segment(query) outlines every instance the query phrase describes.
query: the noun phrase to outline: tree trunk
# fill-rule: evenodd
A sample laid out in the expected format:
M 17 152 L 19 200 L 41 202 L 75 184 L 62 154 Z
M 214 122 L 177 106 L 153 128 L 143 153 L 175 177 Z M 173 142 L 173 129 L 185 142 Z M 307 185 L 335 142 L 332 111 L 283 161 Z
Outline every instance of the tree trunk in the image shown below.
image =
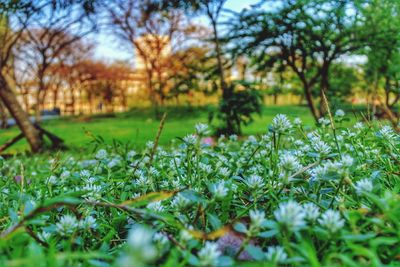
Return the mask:
M 54 88 L 53 97 L 53 109 L 56 109 L 57 107 L 58 102 L 58 98 L 59 88 L 55 89 Z
M 215 20 L 212 20 L 212 24 L 214 37 L 214 40 L 216 52 L 217 62 L 218 72 L 222 90 L 223 92 L 223 97 L 227 95 L 228 95 L 226 91 L 228 90 L 225 80 L 223 67 L 222 60 L 222 55 L 219 41 L 218 34 L 217 25 Z
M 307 103 L 308 106 L 316 122 L 318 121 L 319 117 L 317 110 L 315 106 L 314 101 L 312 97 L 311 89 L 307 83 L 308 82 L 302 81 L 303 83 L 304 95 L 306 99 Z
M 390 108 L 391 107 L 390 102 L 390 79 L 387 75 L 385 78 L 385 103 L 388 108 Z
M 232 89 L 228 87 L 225 81 L 224 71 L 223 67 L 222 58 L 222 54 L 218 36 L 217 24 L 215 20 L 211 19 L 212 23 L 216 53 L 217 61 L 217 65 L 220 82 L 221 87 L 222 91 L 222 96 L 223 100 L 227 100 L 231 98 L 232 94 Z M 230 116 L 230 111 L 225 111 L 226 117 L 226 132 L 229 134 L 236 134 L 233 120 L 235 119 Z
M 5 129 L 8 127 L 7 115 L 6 110 L 3 104 L 2 103 L 1 101 L 0 104 L 0 128 Z
M 327 105 L 329 105 L 329 103 L 324 103 L 324 100 L 323 93 L 325 93 L 325 97 L 329 89 L 329 78 L 328 80 L 329 74 L 329 67 L 324 65 L 321 71 L 321 75 L 320 92 L 320 101 L 319 114 L 320 116 L 324 116 L 327 111 Z
M 31 148 L 32 152 L 36 152 L 40 151 L 43 147 L 44 141 L 38 130 L 34 127 L 33 123 L 29 119 L 28 114 L 24 111 L 19 103 L 15 94 L 9 87 L 6 81 L 2 75 L 0 75 L 0 98 L 4 104 L 7 108 L 11 115 L 15 120 L 18 126 L 28 141 Z
M 41 107 L 42 103 L 41 98 L 42 100 L 42 89 L 41 91 L 40 87 L 36 93 L 36 97 L 35 114 L 35 122 L 38 123 L 41 121 Z

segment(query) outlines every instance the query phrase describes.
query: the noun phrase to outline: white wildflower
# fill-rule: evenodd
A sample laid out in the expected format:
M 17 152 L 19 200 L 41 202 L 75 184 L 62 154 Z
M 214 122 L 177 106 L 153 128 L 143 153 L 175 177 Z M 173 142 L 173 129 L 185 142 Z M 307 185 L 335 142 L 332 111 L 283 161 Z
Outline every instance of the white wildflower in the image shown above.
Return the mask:
M 146 148 L 151 150 L 151 148 L 152 150 L 154 146 L 154 142 L 152 141 L 147 141 L 146 144 Z
M 184 142 L 189 145 L 193 145 L 196 144 L 197 140 L 197 136 L 192 134 L 188 134 L 190 135 L 186 135 L 183 139 Z
M 72 234 L 78 227 L 79 225 L 77 219 L 73 216 L 69 215 L 65 215 L 61 217 L 58 223 L 56 223 L 56 228 L 59 234 L 63 236 L 67 236 Z
M 265 219 L 265 212 L 257 210 L 251 210 L 249 214 L 251 222 L 251 226 L 255 228 L 260 228 L 263 223 L 264 223 Z
M 127 153 L 127 158 L 128 160 L 132 160 L 137 154 L 138 153 L 134 150 L 132 150 Z
M 41 231 L 43 232 L 38 233 L 38 237 L 41 241 L 46 242 L 48 242 L 50 239 L 52 235 L 51 233 L 46 231 Z
M 253 135 L 249 135 L 247 139 L 247 143 L 248 142 L 252 144 L 257 144 L 257 138 Z
M 140 261 L 145 261 L 147 262 L 153 260 L 157 256 L 157 252 L 152 242 L 153 238 L 153 234 L 150 230 L 145 227 L 140 225 L 136 225 L 136 226 L 132 228 L 129 232 L 127 239 L 127 243 L 129 247 L 138 259 Z
M 259 189 L 263 187 L 264 186 L 264 182 L 262 178 L 263 177 L 261 177 L 257 175 L 252 175 L 248 177 L 246 181 L 247 186 L 251 188 L 252 189 Z
M 282 114 L 279 114 L 275 116 L 272 121 L 272 126 L 273 130 L 277 133 L 283 133 L 289 130 L 292 126 L 289 120 L 286 115 Z
M 80 176 L 83 178 L 89 178 L 91 174 L 89 170 L 85 169 L 80 172 Z
M 210 242 L 206 242 L 204 247 L 198 252 L 198 257 L 200 261 L 200 266 L 217 266 L 218 261 L 218 257 L 222 254 L 221 253 L 218 249 L 218 245 L 215 243 Z
M 337 109 L 339 110 L 336 110 L 335 115 L 337 117 L 344 117 L 345 116 L 345 112 L 341 109 Z
M 209 134 L 209 126 L 207 124 L 203 123 L 197 123 L 195 126 L 196 132 L 198 135 L 203 136 Z
M 328 125 L 330 124 L 330 120 L 323 117 L 322 117 L 318 119 L 318 123 L 322 125 L 323 126 Z
M 238 140 L 238 136 L 235 134 L 233 134 L 229 136 L 229 140 L 233 142 L 236 142 Z
M 365 128 L 364 123 L 360 122 L 358 122 L 355 124 L 354 125 L 353 127 L 357 130 L 360 131 L 364 129 Z
M 313 203 L 306 203 L 302 205 L 304 213 L 305 213 L 305 218 L 310 221 L 314 221 L 318 218 L 320 214 L 319 207 Z
M 344 221 L 341 217 L 339 212 L 335 211 L 329 209 L 322 214 L 320 219 L 318 219 L 318 221 L 322 227 L 329 231 L 331 233 L 335 233 L 342 228 L 343 228 L 345 222 Z
M 165 235 L 161 233 L 155 233 L 153 237 L 153 241 L 158 244 L 158 245 L 162 247 L 168 244 L 169 242 L 168 237 Z
M 84 219 L 79 222 L 79 226 L 84 229 L 90 229 L 88 228 L 95 229 L 97 226 L 96 219 L 94 217 L 90 216 L 86 216 Z
M 279 246 L 271 246 L 267 248 L 267 251 L 265 255 L 267 260 L 272 262 L 276 264 L 282 264 L 287 260 L 288 256 L 283 247 Z
M 365 178 L 361 180 L 356 182 L 355 187 L 356 192 L 359 196 L 360 195 L 364 192 L 371 192 L 373 189 L 373 185 L 371 180 Z
M 189 241 L 189 240 L 193 239 L 193 236 L 190 231 L 192 231 L 194 229 L 193 226 L 189 225 L 191 226 L 187 226 L 186 229 L 182 229 L 180 232 L 180 237 L 183 242 Z
M 164 207 L 161 202 L 162 201 L 156 201 L 158 202 L 153 202 L 148 204 L 147 207 L 147 208 L 157 212 L 162 212 L 164 211 Z
M 220 175 L 224 177 L 228 177 L 230 175 L 230 171 L 229 168 L 225 167 L 220 167 L 218 171 Z
M 298 117 L 296 117 L 293 122 L 295 126 L 296 125 L 297 126 L 301 126 L 302 124 L 302 120 Z
M 353 156 L 352 158 L 351 156 L 346 154 L 347 155 L 343 155 L 341 161 L 341 165 L 344 167 L 348 168 L 352 166 L 354 162 Z
M 49 184 L 53 184 L 54 185 L 58 183 L 58 178 L 56 176 L 52 175 L 47 179 L 47 181 Z
M 211 186 L 210 190 L 216 199 L 222 199 L 226 196 L 227 196 L 229 191 L 227 187 L 225 186 L 225 182 L 223 181 L 221 181 L 212 185 Z
M 385 139 L 389 141 L 391 141 L 395 139 L 396 135 L 392 127 L 391 127 L 387 125 L 385 126 L 384 126 L 379 130 L 379 134 Z
M 113 158 L 107 165 L 107 167 L 111 169 L 112 168 L 119 165 L 121 162 L 119 158 Z
M 306 222 L 304 220 L 306 215 L 301 206 L 297 203 L 291 200 L 289 202 L 283 203 L 280 204 L 277 210 L 274 211 L 274 215 L 277 222 L 286 229 L 290 231 L 295 231 L 303 228 L 306 226 Z
M 279 157 L 279 161 L 278 166 L 282 169 L 287 172 L 295 171 L 298 170 L 302 167 L 299 161 L 296 157 L 291 154 L 287 153 L 285 153 Z
M 61 173 L 60 177 L 63 181 L 64 180 L 70 177 L 71 175 L 70 171 L 66 170 L 65 170 Z
M 311 143 L 311 144 L 313 148 L 316 152 L 320 154 L 321 158 L 323 156 L 327 156 L 331 151 L 331 147 L 326 143 L 323 141 L 319 140 L 317 141 Z
M 98 150 L 95 156 L 96 159 L 101 160 L 107 158 L 108 154 L 106 150 L 105 149 L 101 149 L 99 150 Z

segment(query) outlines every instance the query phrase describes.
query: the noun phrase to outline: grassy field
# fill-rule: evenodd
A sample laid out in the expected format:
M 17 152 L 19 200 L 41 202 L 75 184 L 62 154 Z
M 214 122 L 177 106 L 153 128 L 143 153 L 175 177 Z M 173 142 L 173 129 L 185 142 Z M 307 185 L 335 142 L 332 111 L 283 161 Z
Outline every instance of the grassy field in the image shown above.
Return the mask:
M 108 144 L 114 139 L 125 143 L 129 143 L 134 148 L 141 148 L 149 140 L 153 140 L 156 134 L 159 125 L 159 121 L 155 119 L 152 109 L 135 109 L 129 112 L 109 115 L 100 115 L 89 117 L 69 117 L 43 122 L 42 126 L 46 129 L 56 134 L 64 139 L 68 147 L 74 150 L 80 150 L 88 148 L 88 145 L 92 139 L 86 132 L 103 137 Z M 209 110 L 206 108 L 199 108 L 194 110 L 190 110 L 186 108 L 176 108 L 166 110 L 168 115 L 160 140 L 160 145 L 167 145 L 176 137 L 182 137 L 187 134 L 192 132 L 194 125 L 198 122 L 207 122 Z M 243 128 L 243 133 L 246 135 L 264 133 L 272 119 L 276 114 L 281 113 L 287 114 L 291 118 L 299 117 L 308 125 L 313 125 L 314 123 L 310 113 L 306 107 L 298 106 L 270 106 L 264 108 L 261 116 L 256 115 L 253 123 Z M 16 126 L 6 130 L 0 130 L 0 144 L 17 135 L 20 131 Z M 25 140 L 21 140 L 6 152 L 9 153 L 20 152 L 27 149 L 27 145 Z

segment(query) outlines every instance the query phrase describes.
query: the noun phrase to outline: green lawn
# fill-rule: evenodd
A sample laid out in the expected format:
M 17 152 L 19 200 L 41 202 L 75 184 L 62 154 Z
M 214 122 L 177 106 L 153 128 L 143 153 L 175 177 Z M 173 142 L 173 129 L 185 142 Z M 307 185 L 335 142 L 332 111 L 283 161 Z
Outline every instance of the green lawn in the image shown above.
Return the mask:
M 49 121 L 42 122 L 42 126 L 48 130 L 56 134 L 64 139 L 68 147 L 74 150 L 79 150 L 87 148 L 92 138 L 84 133 L 87 131 L 99 136 L 103 137 L 106 142 L 110 142 L 114 139 L 125 143 L 128 142 L 134 147 L 138 148 L 143 147 L 148 140 L 153 140 L 156 134 L 160 122 L 154 118 L 154 112 L 150 109 L 135 109 L 129 112 L 117 114 L 113 116 L 95 116 L 85 119 L 81 117 L 70 117 Z M 176 137 L 182 137 L 187 134 L 192 132 L 194 125 L 198 122 L 207 122 L 208 112 L 207 108 L 199 108 L 194 110 L 190 110 L 186 108 L 169 108 L 166 122 L 160 140 L 160 145 L 167 145 Z M 256 115 L 253 123 L 243 128 L 244 135 L 255 134 L 260 134 L 265 132 L 269 123 L 276 114 L 281 113 L 286 114 L 292 118 L 299 117 L 307 124 L 312 125 L 313 120 L 307 108 L 299 106 L 270 106 L 263 109 L 262 116 Z M 16 126 L 6 130 L 0 130 L 0 144 L 20 133 Z M 7 153 L 26 150 L 27 146 L 26 141 L 22 140 L 9 149 Z

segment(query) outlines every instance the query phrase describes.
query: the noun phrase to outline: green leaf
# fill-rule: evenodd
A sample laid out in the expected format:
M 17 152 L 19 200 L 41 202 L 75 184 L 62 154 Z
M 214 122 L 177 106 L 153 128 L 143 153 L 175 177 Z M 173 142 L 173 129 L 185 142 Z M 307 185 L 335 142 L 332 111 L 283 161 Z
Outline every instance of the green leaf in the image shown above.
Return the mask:
M 246 233 L 247 231 L 247 227 L 242 223 L 235 223 L 234 227 L 234 231 L 235 230 L 238 232 L 242 233 Z
M 272 230 L 261 232 L 258 236 L 262 238 L 269 238 L 273 237 L 279 233 L 279 230 L 277 229 L 272 229 Z
M 234 266 L 235 262 L 234 261 L 231 257 L 227 256 L 221 256 L 218 258 L 218 262 L 217 266 L 221 267 Z
M 207 216 L 208 220 L 212 226 L 214 230 L 217 229 L 221 228 L 222 224 L 218 217 L 215 215 L 211 213 L 207 213 Z
M 252 245 L 248 245 L 247 247 L 246 245 L 245 251 L 247 251 L 254 260 L 260 261 L 264 259 L 265 257 L 265 255 L 261 248 L 257 246 Z
M 377 235 L 374 233 L 370 233 L 366 234 L 349 234 L 343 235 L 343 239 L 347 240 L 348 241 L 365 241 L 373 238 Z

